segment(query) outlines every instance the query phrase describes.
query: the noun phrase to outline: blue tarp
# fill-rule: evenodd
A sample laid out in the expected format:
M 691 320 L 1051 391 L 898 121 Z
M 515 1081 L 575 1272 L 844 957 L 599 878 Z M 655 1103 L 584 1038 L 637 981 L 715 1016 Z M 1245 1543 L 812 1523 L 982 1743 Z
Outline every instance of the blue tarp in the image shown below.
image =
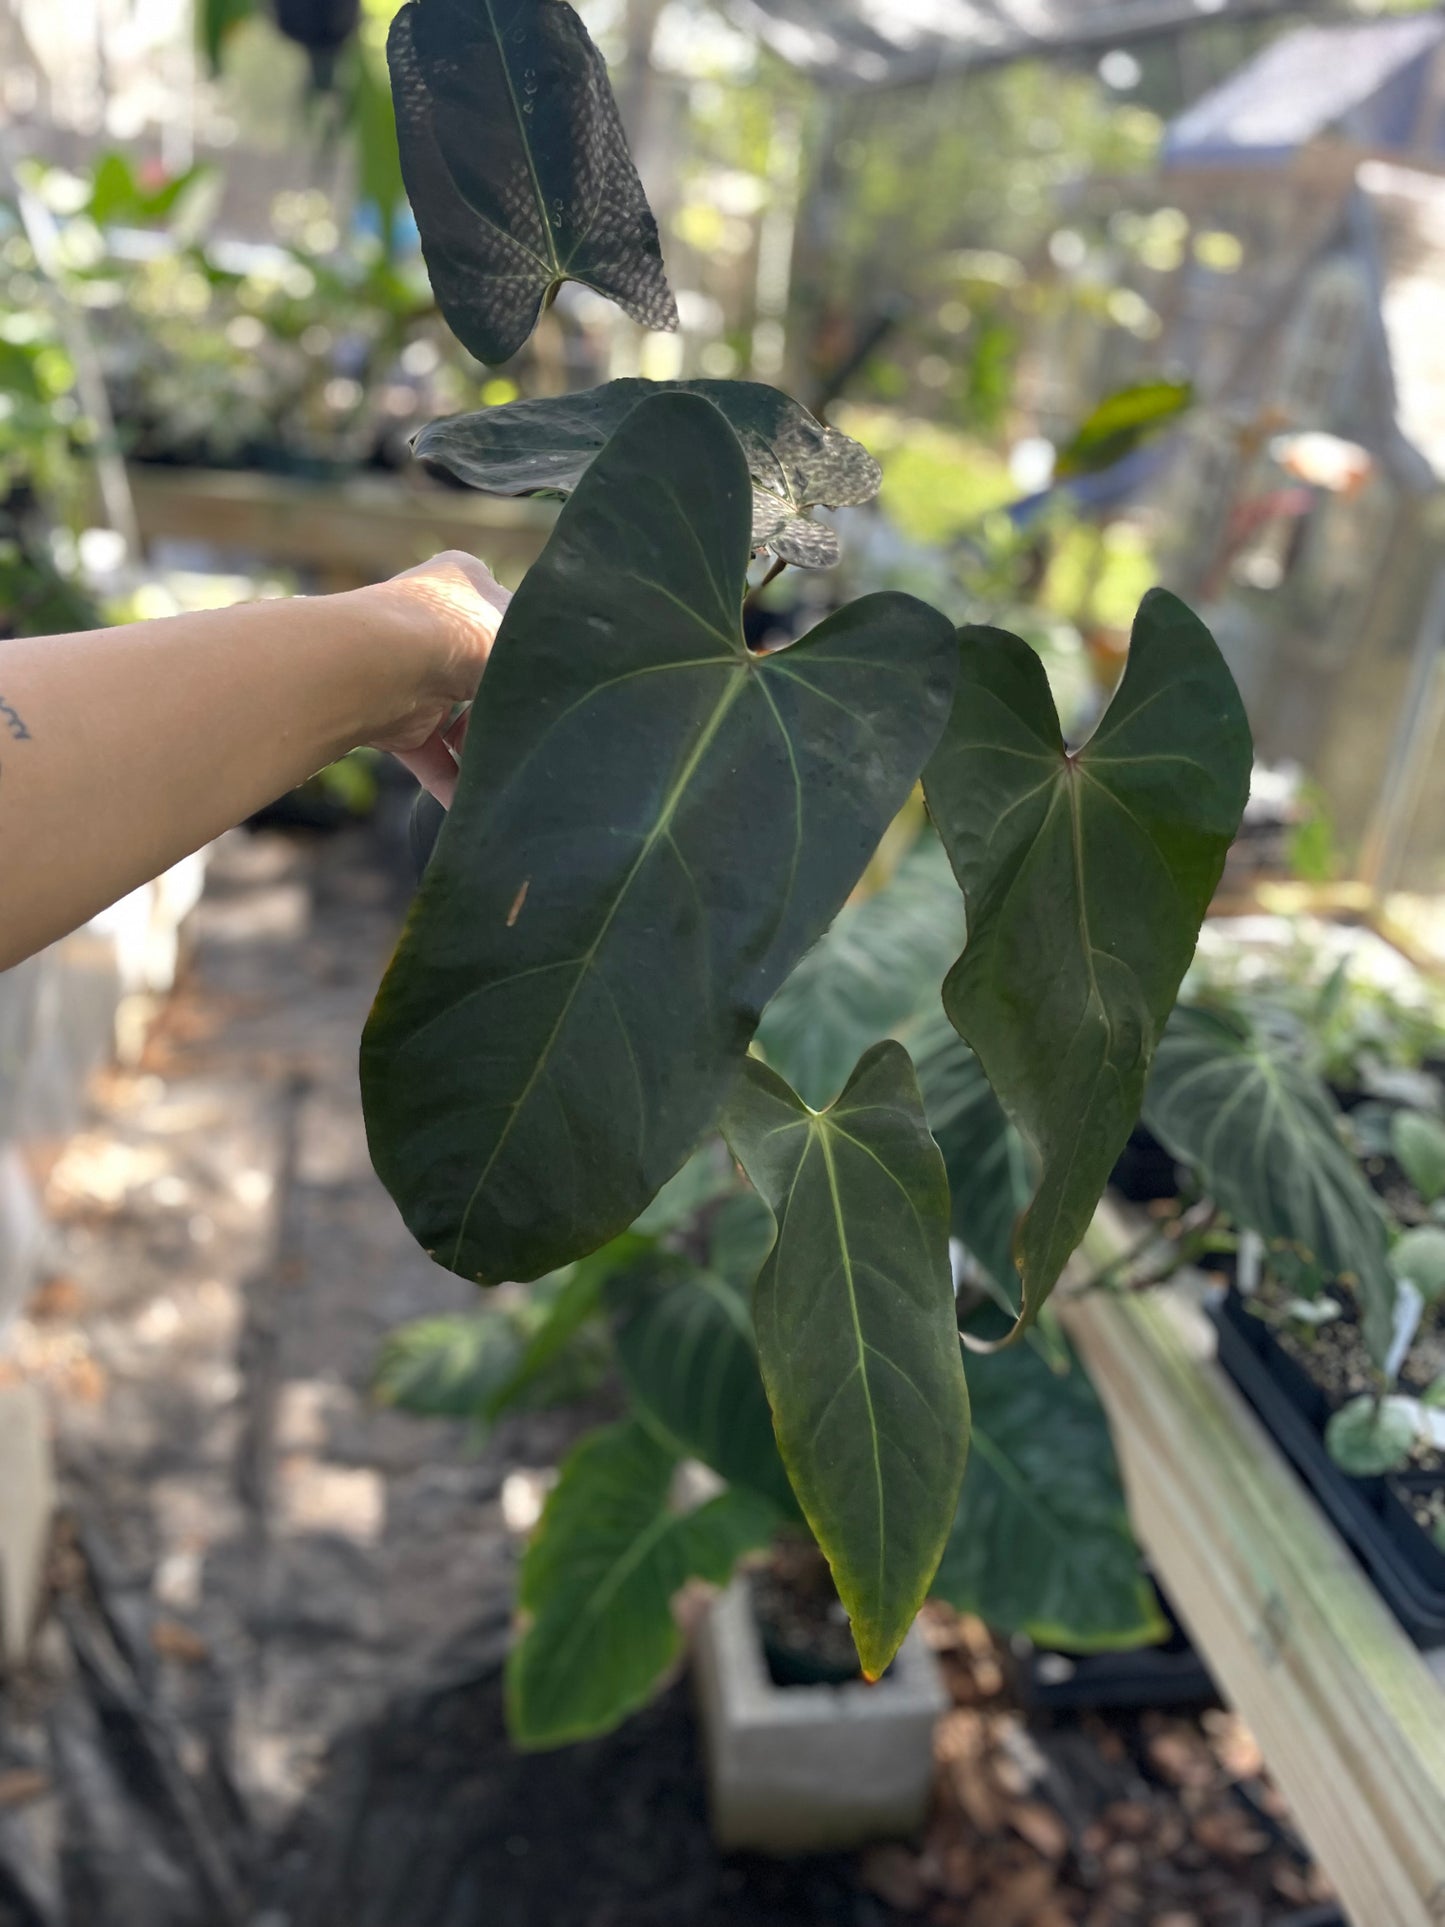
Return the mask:
M 1281 38 L 1170 123 L 1162 155 L 1166 166 L 1277 164 L 1319 135 L 1334 131 L 1362 147 L 1404 152 L 1411 147 L 1435 52 L 1445 43 L 1445 22 L 1437 13 L 1365 24 L 1302 28 Z M 1436 128 L 1439 150 L 1445 157 L 1445 133 Z
M 724 0 L 730 14 L 792 64 L 827 85 L 854 87 L 906 84 L 941 73 L 1032 55 L 1106 50 L 1146 35 L 1186 30 L 1220 18 L 1260 19 L 1288 11 L 1288 0 L 1242 0 Z

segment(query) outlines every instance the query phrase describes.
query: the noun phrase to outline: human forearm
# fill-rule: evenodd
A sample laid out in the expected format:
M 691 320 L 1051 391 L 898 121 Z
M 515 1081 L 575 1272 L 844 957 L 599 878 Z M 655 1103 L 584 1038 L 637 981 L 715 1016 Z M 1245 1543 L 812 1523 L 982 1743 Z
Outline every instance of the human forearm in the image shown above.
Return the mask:
M 407 750 L 425 743 L 454 701 L 470 695 L 480 672 L 475 593 L 442 573 L 337 596 L 259 603 L 107 631 L 0 643 L 0 967 L 6 967 L 65 932 L 358 743 L 375 740 Z

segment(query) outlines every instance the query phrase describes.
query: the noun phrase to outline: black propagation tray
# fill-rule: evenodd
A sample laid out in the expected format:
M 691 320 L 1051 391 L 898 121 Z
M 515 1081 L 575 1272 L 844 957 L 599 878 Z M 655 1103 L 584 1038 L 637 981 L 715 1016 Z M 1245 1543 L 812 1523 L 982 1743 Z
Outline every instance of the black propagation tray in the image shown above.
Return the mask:
M 1439 1473 L 1357 1478 L 1344 1473 L 1330 1457 L 1323 1435 L 1330 1408 L 1326 1398 L 1276 1340 L 1265 1323 L 1249 1311 L 1243 1298 L 1232 1289 L 1209 1302 L 1208 1311 L 1217 1333 L 1219 1360 L 1275 1441 L 1306 1482 L 1328 1517 L 1371 1575 L 1379 1592 L 1415 1643 L 1423 1648 L 1445 1647 L 1445 1556 L 1415 1519 L 1395 1488 L 1440 1483 Z

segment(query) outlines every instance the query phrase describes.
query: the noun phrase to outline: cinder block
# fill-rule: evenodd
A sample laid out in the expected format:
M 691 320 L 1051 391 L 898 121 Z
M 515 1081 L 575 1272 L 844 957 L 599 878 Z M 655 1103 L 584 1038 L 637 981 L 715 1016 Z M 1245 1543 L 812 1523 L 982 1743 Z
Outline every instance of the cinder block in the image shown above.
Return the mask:
M 52 1454 L 43 1401 L 34 1386 L 20 1384 L 0 1387 L 0 1660 L 9 1667 L 20 1663 L 26 1655 L 40 1604 L 55 1494 Z
M 932 1728 L 949 1703 L 937 1663 L 915 1625 L 888 1674 L 875 1687 L 863 1684 L 776 1687 L 770 1678 L 745 1576 L 738 1578 L 712 1602 L 699 1630 L 694 1658 L 706 1745 L 712 1829 L 719 1846 L 788 1854 L 851 1846 L 867 1840 L 912 1833 L 926 1817 L 933 1777 Z

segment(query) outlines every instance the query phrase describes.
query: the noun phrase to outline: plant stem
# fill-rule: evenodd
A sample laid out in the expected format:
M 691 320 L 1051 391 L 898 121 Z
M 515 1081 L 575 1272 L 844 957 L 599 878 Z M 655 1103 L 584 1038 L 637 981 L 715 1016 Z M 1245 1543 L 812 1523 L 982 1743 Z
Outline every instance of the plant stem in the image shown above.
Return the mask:
M 749 591 L 744 600 L 743 608 L 745 612 L 754 607 L 762 592 L 789 566 L 784 558 L 776 558 L 761 580 Z

